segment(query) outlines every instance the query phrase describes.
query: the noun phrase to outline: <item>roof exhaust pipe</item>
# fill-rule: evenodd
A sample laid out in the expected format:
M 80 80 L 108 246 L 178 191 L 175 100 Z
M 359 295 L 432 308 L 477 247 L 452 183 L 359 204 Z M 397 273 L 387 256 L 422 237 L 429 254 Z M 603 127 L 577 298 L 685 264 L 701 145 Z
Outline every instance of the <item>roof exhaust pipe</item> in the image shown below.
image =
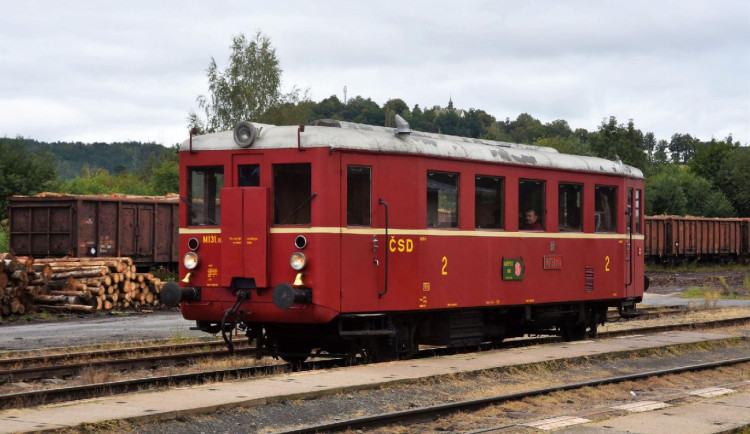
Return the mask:
M 411 130 L 409 125 L 408 122 L 403 119 L 400 115 L 396 114 L 394 117 L 395 122 L 396 126 L 396 134 L 400 136 L 401 135 L 407 134 L 407 135 L 411 133 Z

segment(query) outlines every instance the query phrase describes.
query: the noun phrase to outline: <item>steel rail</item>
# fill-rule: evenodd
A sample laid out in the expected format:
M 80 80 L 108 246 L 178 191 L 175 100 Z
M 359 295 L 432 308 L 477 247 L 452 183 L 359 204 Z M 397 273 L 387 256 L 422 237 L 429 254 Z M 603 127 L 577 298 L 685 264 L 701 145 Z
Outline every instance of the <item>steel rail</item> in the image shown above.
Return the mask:
M 158 344 L 123 348 L 95 350 L 82 352 L 61 353 L 7 358 L 0 358 L 0 370 L 9 366 L 25 365 L 48 365 L 67 360 L 109 358 L 129 354 L 137 354 L 158 351 L 177 351 L 202 348 L 224 348 L 226 344 L 221 340 L 200 342 L 193 342 L 177 344 Z M 646 307 L 639 309 L 644 314 L 633 319 L 662 315 L 668 315 L 686 312 L 682 305 L 670 306 Z M 23 352 L 38 351 L 36 350 L 28 350 Z
M 135 390 L 144 386 L 157 386 L 173 384 L 199 383 L 211 380 L 215 381 L 242 376 L 249 376 L 268 373 L 275 369 L 292 369 L 289 364 L 281 363 L 279 364 L 228 369 L 125 380 L 120 381 L 31 391 L 0 395 L 0 408 L 6 408 L 16 402 L 48 403 L 65 399 L 98 397 Z M 750 322 L 750 316 L 721 320 L 658 326 L 603 332 L 598 335 L 603 338 L 689 329 L 729 326 Z M 503 343 L 503 348 L 511 348 L 557 342 L 562 340 L 558 337 L 539 338 L 519 340 Z M 300 370 L 323 369 L 343 364 L 343 359 L 330 359 L 305 363 L 296 368 Z M 441 348 L 421 350 L 418 357 L 423 358 L 470 350 L 475 351 L 477 346 L 462 349 L 450 348 Z
M 586 387 L 594 387 L 666 375 L 697 371 L 750 362 L 750 356 L 728 360 L 688 365 L 677 367 L 617 376 L 613 376 L 581 382 L 570 383 L 562 385 L 508 394 L 497 395 L 489 397 L 467 400 L 444 404 L 385 413 L 304 427 L 290 430 L 280 431 L 286 434 L 298 434 L 337 431 L 349 429 L 354 430 L 369 428 L 382 427 L 390 424 L 429 419 L 460 411 L 474 410 L 499 403 L 547 394 L 555 392 L 574 390 Z
M 149 387 L 184 384 L 193 384 L 259 375 L 268 375 L 279 369 L 289 370 L 293 368 L 288 363 L 205 371 L 199 372 L 140 378 L 92 384 L 40 390 L 0 395 L 0 409 L 10 408 L 19 403 L 26 405 L 58 402 L 66 400 L 92 398 L 140 390 L 145 387 Z M 341 360 L 335 359 L 304 363 L 301 370 L 324 369 L 335 367 Z
M 31 364 L 43 364 L 56 363 L 60 361 L 78 359 L 89 359 L 101 357 L 108 357 L 156 351 L 177 351 L 189 349 L 224 347 L 225 345 L 223 341 L 215 340 L 217 341 L 193 342 L 177 344 L 151 345 L 111 349 L 105 349 L 81 352 L 61 353 L 42 355 L 5 358 L 0 358 L 0 367 L 12 366 L 20 364 L 28 365 Z
M 165 362 L 189 362 L 203 358 L 211 358 L 215 359 L 226 358 L 232 356 L 224 349 L 222 350 L 205 351 L 149 356 L 139 356 L 131 358 L 98 360 L 56 365 L 0 370 L 0 382 L 15 382 L 33 379 L 56 378 L 75 375 L 87 368 L 109 367 L 123 370 L 127 370 L 160 367 Z M 252 355 L 256 353 L 255 348 L 244 348 L 235 350 L 235 354 Z

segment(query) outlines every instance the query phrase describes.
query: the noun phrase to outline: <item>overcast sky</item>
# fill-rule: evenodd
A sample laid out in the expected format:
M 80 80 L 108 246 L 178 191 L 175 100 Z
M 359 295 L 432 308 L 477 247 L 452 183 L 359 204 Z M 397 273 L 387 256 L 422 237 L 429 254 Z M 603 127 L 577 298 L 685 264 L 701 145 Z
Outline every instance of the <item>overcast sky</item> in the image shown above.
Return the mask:
M 346 85 L 349 97 L 360 95 L 382 104 L 391 98 L 401 98 L 411 107 L 446 106 L 450 95 L 458 109 L 482 109 L 501 120 L 526 112 L 546 123 L 561 118 L 573 127 L 595 130 L 603 118 L 614 115 L 622 124 L 632 117 L 637 128 L 667 140 L 675 133 L 688 133 L 703 140 L 732 136 L 747 145 L 750 137 L 750 0 L 548 1 L 383 1 L 379 2 L 337 1 L 77 1 L 0 0 L 0 137 L 20 135 L 42 141 L 148 141 L 170 146 L 187 138 L 186 115 L 197 108 L 196 97 L 207 92 L 205 70 L 212 56 L 221 68 L 225 67 L 232 36 L 241 33 L 251 36 L 259 29 L 271 38 L 283 71 L 283 90 L 307 87 L 314 102 L 335 94 L 341 99 Z

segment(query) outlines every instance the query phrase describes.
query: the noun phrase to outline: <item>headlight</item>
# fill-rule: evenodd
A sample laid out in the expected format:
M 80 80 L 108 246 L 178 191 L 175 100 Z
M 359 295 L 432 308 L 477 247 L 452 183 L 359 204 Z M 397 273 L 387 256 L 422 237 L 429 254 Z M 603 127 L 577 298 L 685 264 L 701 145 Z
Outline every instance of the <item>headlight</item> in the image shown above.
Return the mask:
M 183 259 L 183 263 L 185 267 L 189 270 L 193 270 L 194 269 L 198 266 L 199 262 L 199 260 L 198 255 L 194 252 L 189 252 L 184 255 Z
M 300 252 L 296 252 L 291 255 L 290 260 L 290 264 L 293 269 L 297 271 L 301 270 L 305 267 L 306 263 L 306 258 L 304 254 Z

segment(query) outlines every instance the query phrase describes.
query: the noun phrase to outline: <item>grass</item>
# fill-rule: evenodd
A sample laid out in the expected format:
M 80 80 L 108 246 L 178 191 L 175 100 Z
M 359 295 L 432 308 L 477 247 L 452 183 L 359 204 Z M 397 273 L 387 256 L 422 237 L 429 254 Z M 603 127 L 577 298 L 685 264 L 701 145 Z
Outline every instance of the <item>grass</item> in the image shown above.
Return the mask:
M 682 298 L 691 298 L 704 299 L 706 306 L 716 306 L 718 299 L 750 299 L 750 296 L 738 294 L 730 289 L 726 282 L 722 282 L 722 278 L 718 280 L 722 285 L 723 289 L 717 289 L 712 286 L 692 286 L 679 296 Z M 748 282 L 748 277 L 746 274 L 745 278 L 745 282 Z

